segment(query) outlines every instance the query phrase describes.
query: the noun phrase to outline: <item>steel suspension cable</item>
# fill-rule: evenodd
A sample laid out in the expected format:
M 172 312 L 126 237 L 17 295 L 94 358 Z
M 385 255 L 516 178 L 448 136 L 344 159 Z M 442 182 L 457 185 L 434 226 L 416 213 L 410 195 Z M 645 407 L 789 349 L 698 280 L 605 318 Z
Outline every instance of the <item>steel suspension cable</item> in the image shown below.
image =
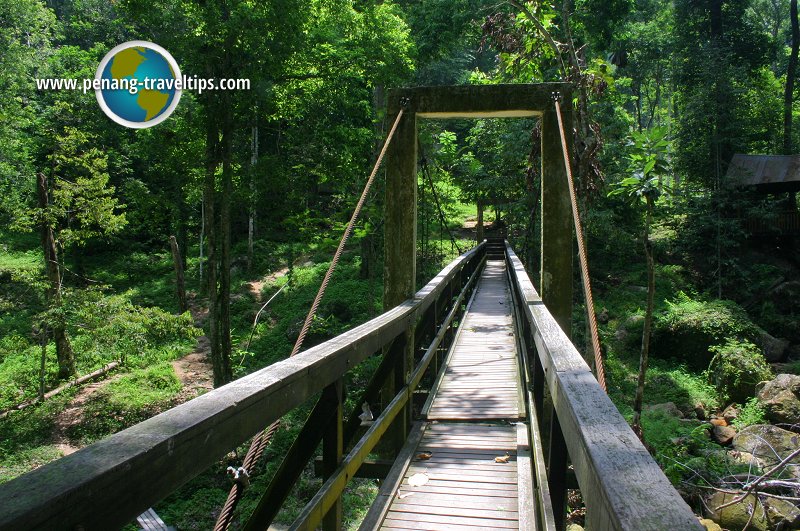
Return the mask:
M 601 350 L 588 267 L 588 261 L 578 206 L 566 137 L 560 105 L 560 95 L 556 92 L 553 97 L 557 117 L 562 148 L 569 189 L 572 210 L 577 240 L 582 279 L 591 339 L 594 356 L 596 377 L 602 389 L 606 391 L 606 385 L 605 374 Z
M 352 234 L 356 223 L 381 164 L 405 110 L 401 108 L 385 141 L 348 224 L 308 313 L 290 356 L 295 356 L 300 350 L 313 321 L 322 298 L 343 252 L 345 245 Z M 281 421 L 277 420 L 263 431 L 255 436 L 246 455 L 242 466 L 249 477 L 267 445 L 278 429 Z M 233 516 L 233 512 L 241 497 L 244 487 L 242 482 L 236 482 L 232 487 L 214 528 L 214 531 L 226 531 L 229 527 Z
M 432 192 L 438 212 L 441 229 L 447 230 L 451 242 L 451 246 L 455 246 L 455 247 L 460 255 L 462 252 L 455 239 L 451 230 L 447 226 L 446 221 L 437 192 L 428 167 L 426 158 L 424 156 L 421 160 L 421 165 L 423 169 L 423 173 L 427 180 Z

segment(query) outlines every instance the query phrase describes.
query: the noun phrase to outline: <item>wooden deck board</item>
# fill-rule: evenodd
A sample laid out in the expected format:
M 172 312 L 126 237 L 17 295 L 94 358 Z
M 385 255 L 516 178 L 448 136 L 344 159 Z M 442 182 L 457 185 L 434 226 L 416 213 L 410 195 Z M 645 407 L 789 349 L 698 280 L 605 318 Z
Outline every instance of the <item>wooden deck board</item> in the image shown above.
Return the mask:
M 454 529 L 517 529 L 519 514 L 517 458 L 517 438 L 515 425 L 488 425 L 477 423 L 433 423 L 428 425 L 404 474 L 402 482 L 395 494 L 381 528 L 394 530 L 403 529 L 427 530 Z M 411 486 L 408 479 L 417 474 L 424 474 L 428 480 L 423 485 Z M 497 463 L 494 458 L 509 456 L 507 463 Z M 430 458 L 425 459 L 419 455 L 430 451 Z
M 519 441 L 515 422 L 521 418 L 517 349 L 509 290 L 503 261 L 488 261 L 447 360 L 447 364 L 427 407 L 427 418 L 430 422 L 415 447 L 399 485 L 390 499 L 380 528 L 394 531 L 409 530 L 442 531 L 518 529 L 524 502 L 518 499 L 520 489 L 517 456 Z M 409 485 L 409 478 L 422 473 L 427 481 L 419 486 Z
M 447 362 L 447 366 L 426 415 L 429 420 L 447 420 L 520 419 L 520 395 L 516 346 L 513 318 L 513 308 L 505 272 L 505 264 L 501 261 L 488 261 L 477 287 L 475 295 L 461 326 L 460 331 Z

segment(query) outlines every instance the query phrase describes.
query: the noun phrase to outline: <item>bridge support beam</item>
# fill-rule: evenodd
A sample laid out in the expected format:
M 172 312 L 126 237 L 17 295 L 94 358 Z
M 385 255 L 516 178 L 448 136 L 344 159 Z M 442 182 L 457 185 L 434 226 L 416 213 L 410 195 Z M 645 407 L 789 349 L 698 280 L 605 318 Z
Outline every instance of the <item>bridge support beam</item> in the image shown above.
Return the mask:
M 383 305 L 385 310 L 390 309 L 413 296 L 416 290 L 416 242 L 417 230 L 416 226 L 417 214 L 417 132 L 416 115 L 412 112 L 406 112 L 400 122 L 387 152 L 386 165 L 385 208 L 385 248 Z M 389 109 L 389 123 L 393 122 L 402 107 L 398 100 Z
M 565 333 L 569 336 L 572 310 L 572 217 L 558 126 L 554 108 L 553 93 L 559 93 L 563 102 L 571 102 L 571 85 L 566 83 L 442 86 L 388 90 L 388 119 L 391 124 L 400 110 L 404 108 L 404 115 L 388 151 L 386 167 L 384 295 L 384 308 L 389 309 L 414 295 L 416 277 L 417 119 L 486 118 L 515 118 L 538 117 L 542 120 L 542 181 L 540 287 L 543 301 Z M 563 105 L 566 127 L 571 125 L 570 105 Z M 568 141 L 573 133 L 567 130 Z
M 569 338 L 571 330 L 573 282 L 573 225 L 568 184 L 556 113 L 551 102 L 550 106 L 541 116 L 541 147 L 541 233 L 540 290 L 543 302 L 564 332 Z M 568 104 L 563 109 L 565 127 L 570 127 L 572 114 Z M 571 98 L 567 97 L 561 100 L 569 102 Z M 567 133 L 568 142 L 572 135 Z

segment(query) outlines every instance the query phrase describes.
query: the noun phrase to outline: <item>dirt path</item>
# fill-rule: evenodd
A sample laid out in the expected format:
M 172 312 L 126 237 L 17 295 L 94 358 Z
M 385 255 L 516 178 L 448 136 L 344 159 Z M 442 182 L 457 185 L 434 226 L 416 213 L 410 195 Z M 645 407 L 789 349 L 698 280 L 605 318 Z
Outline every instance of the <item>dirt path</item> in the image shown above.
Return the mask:
M 186 356 L 172 362 L 174 370 L 183 387 L 175 402 L 182 403 L 210 390 L 213 389 L 213 368 L 209 361 L 210 345 L 207 335 L 199 336 L 195 350 Z
M 251 281 L 246 283 L 249 293 L 253 296 L 257 303 L 260 303 L 262 299 L 262 292 L 265 285 L 278 279 L 284 276 L 288 273 L 289 269 L 284 267 L 257 280 Z
M 262 302 L 262 292 L 265 285 L 274 281 L 286 275 L 289 271 L 288 267 L 284 267 L 265 276 L 260 279 L 251 281 L 246 283 L 249 293 L 253 296 L 257 303 Z M 311 257 L 303 255 L 294 262 L 296 267 L 309 267 L 314 265 L 314 262 L 309 259 Z
M 68 437 L 67 432 L 70 428 L 80 424 L 83 420 L 83 409 L 85 405 L 89 400 L 91 396 L 104 387 L 121 376 L 117 374 L 109 378 L 100 381 L 87 384 L 81 387 L 74 398 L 70 401 L 66 408 L 55 418 L 52 434 L 52 439 L 53 443 L 64 456 L 69 455 L 79 450 L 82 446 L 76 446 L 77 443 L 73 441 Z

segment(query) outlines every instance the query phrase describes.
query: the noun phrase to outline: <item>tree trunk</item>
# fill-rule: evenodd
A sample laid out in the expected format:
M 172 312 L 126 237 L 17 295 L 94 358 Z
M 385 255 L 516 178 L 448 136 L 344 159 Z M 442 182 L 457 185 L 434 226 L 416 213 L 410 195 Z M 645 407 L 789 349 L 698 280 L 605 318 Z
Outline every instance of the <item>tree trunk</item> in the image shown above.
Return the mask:
M 44 322 L 40 332 L 41 354 L 40 362 L 39 381 L 39 386 L 38 397 L 40 401 L 44 399 L 46 382 L 46 367 L 47 347 L 48 341 L 47 326 Z
M 791 0 L 790 6 L 792 35 L 791 48 L 791 52 L 787 69 L 787 74 L 784 97 L 784 120 L 783 143 L 783 151 L 786 156 L 792 154 L 792 111 L 794 84 L 798 59 L 798 50 L 800 46 L 800 27 L 798 24 L 798 17 L 797 0 Z
M 790 5 L 791 35 L 791 51 L 787 69 L 787 77 L 785 86 L 784 101 L 784 120 L 783 143 L 783 153 L 790 156 L 793 153 L 792 146 L 792 114 L 794 85 L 798 59 L 798 53 L 800 46 L 800 26 L 798 23 L 798 15 L 797 0 L 791 0 Z M 789 192 L 787 195 L 787 207 L 791 210 L 796 210 L 797 204 L 795 192 Z
M 206 251 L 207 255 L 206 272 L 207 291 L 209 296 L 209 316 L 208 321 L 211 356 L 215 385 L 220 385 L 222 381 L 222 369 L 218 361 L 220 359 L 218 295 L 218 258 L 217 239 L 218 233 L 216 219 L 216 171 L 218 164 L 217 155 L 219 139 L 217 121 L 213 114 L 211 105 L 207 107 L 206 171 L 203 196 L 204 226 L 206 237 Z
M 58 262 L 57 252 L 53 230 L 44 218 L 41 225 L 41 241 L 49 285 L 47 292 L 47 296 L 50 309 L 58 309 L 61 305 L 61 277 Z M 76 374 L 74 354 L 63 321 L 63 317 L 59 316 L 50 325 L 53 332 L 59 366 L 58 379 L 64 379 Z M 45 213 L 49 205 L 47 183 L 44 173 L 38 173 L 37 190 L 39 206 Z
M 247 268 L 249 272 L 252 268 L 255 227 L 257 198 L 256 189 L 256 168 L 258 161 L 259 137 L 259 130 L 257 125 L 252 126 L 251 151 L 251 167 L 249 207 L 248 220 L 248 236 L 247 259 Z
M 231 197 L 233 193 L 232 180 L 232 138 L 233 130 L 231 116 L 232 112 L 229 93 L 223 93 L 223 99 L 224 119 L 221 139 L 222 145 L 222 193 L 220 215 L 220 230 L 222 242 L 220 277 L 219 323 L 220 356 L 219 360 L 220 372 L 218 386 L 232 380 L 232 372 L 230 360 L 232 351 L 230 309 L 231 271 Z
M 644 233 L 644 247 L 647 264 L 648 285 L 646 309 L 641 350 L 639 370 L 634 406 L 633 429 L 642 439 L 641 416 L 644 387 L 649 358 L 650 336 L 653 315 L 654 295 L 655 289 L 653 252 L 652 245 L 649 239 L 649 231 L 652 217 L 653 199 L 647 198 L 647 206 L 646 223 Z
M 176 290 L 179 306 L 180 313 L 183 314 L 187 309 L 186 295 L 183 262 L 177 240 L 175 236 L 170 236 L 170 244 L 173 257 L 174 267 L 176 275 Z
M 477 201 L 477 214 L 476 235 L 476 239 L 479 244 L 484 240 L 485 236 L 484 231 L 484 204 L 483 200 L 479 199 Z

